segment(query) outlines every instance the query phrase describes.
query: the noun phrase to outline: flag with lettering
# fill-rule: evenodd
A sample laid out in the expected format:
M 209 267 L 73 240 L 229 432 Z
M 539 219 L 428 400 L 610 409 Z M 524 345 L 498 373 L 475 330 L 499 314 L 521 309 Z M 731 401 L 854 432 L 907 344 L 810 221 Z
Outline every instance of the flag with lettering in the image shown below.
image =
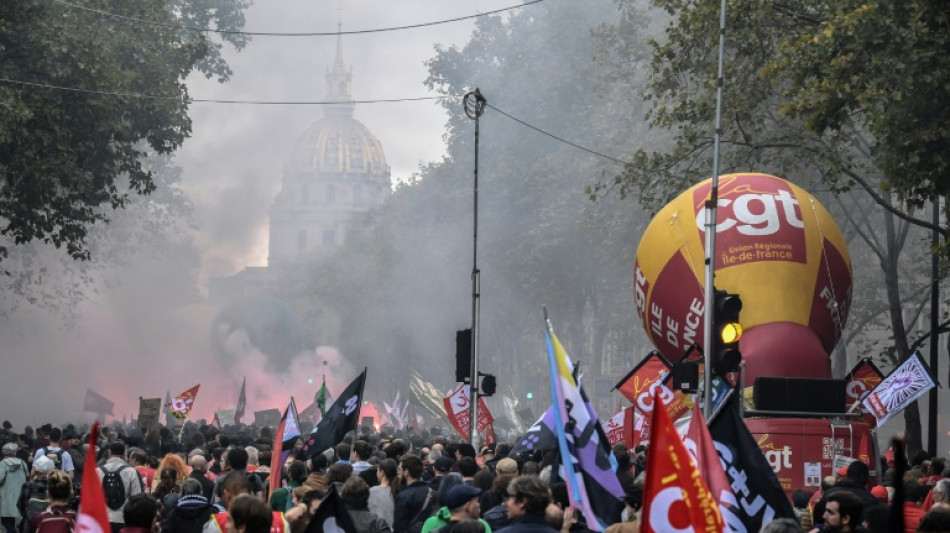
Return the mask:
M 359 418 L 367 370 L 365 369 L 354 381 L 350 383 L 327 410 L 323 417 L 304 441 L 303 450 L 306 456 L 310 457 L 342 442 L 347 432 L 355 430 L 359 427 Z
M 643 413 L 649 412 L 652 407 L 652 399 L 653 393 L 652 388 L 660 385 L 662 378 L 672 366 L 657 350 L 652 351 L 639 363 L 619 382 L 614 387 L 638 409 Z
M 694 406 L 691 420 L 684 441 L 687 449 L 692 455 L 698 469 L 702 474 L 713 499 L 717 502 L 722 520 L 725 526 L 725 531 L 732 533 L 745 531 L 745 527 L 740 518 L 737 511 L 738 503 L 733 492 L 727 476 L 722 466 L 721 461 L 698 402 Z
M 638 442 L 636 434 L 636 418 L 635 409 L 631 406 L 620 410 L 604 424 L 604 430 L 611 445 L 618 443 L 623 443 L 628 450 L 634 448 Z
M 83 468 L 82 479 L 82 497 L 80 502 L 76 519 L 76 530 L 87 533 L 110 533 L 111 531 L 105 495 L 96 468 L 92 467 Z M 85 461 L 85 465 L 97 465 L 97 459 L 96 453 L 100 426 L 98 421 L 93 424 L 90 433 L 90 439 Z
M 242 423 L 245 412 L 246 406 L 246 376 L 242 382 L 242 384 L 235 409 L 234 419 L 236 423 Z
M 739 411 L 739 395 L 731 394 L 719 414 L 709 425 L 709 432 L 715 443 L 724 470 L 727 475 L 737 503 L 733 512 L 744 525 L 747 531 L 759 531 L 763 525 L 779 518 L 796 518 L 779 481 L 755 439 L 744 423 Z
M 460 386 L 448 396 L 443 398 L 443 405 L 450 422 L 464 440 L 469 440 L 470 421 L 470 386 L 465 384 Z M 492 427 L 494 420 L 483 398 L 479 397 L 478 402 L 478 422 L 475 430 L 480 434 L 490 429 L 493 435 Z
M 884 375 L 870 359 L 866 357 L 860 360 L 845 377 L 846 387 L 846 400 L 847 408 L 849 409 L 862 399 L 864 395 L 872 390 L 884 379 Z
M 185 419 L 193 408 L 194 403 L 200 384 L 198 384 L 175 397 L 170 401 L 169 406 L 171 414 L 180 421 Z
M 602 531 L 609 525 L 619 522 L 623 506 L 623 490 L 615 474 L 616 462 L 610 453 L 609 444 L 595 413 L 573 374 L 574 366 L 554 332 L 550 322 L 546 320 L 548 358 L 551 371 L 551 388 L 554 401 L 554 419 L 564 478 L 567 486 L 569 499 L 583 514 L 588 529 Z
M 717 503 L 665 408 L 660 391 L 655 391 L 655 404 L 657 408 L 652 410 L 651 433 L 643 494 L 642 518 L 640 531 L 645 533 L 690 532 L 723 532 L 723 522 Z

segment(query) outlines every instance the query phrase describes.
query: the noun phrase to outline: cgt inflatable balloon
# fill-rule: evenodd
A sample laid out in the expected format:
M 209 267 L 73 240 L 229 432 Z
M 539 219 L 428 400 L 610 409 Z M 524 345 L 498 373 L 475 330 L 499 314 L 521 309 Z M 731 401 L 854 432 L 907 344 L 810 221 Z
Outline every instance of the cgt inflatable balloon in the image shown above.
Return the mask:
M 852 288 L 850 258 L 843 235 L 824 207 L 808 192 L 780 178 L 766 174 L 746 173 L 720 176 L 719 185 L 715 266 L 715 288 L 739 294 L 744 304 L 739 318 L 744 330 L 739 346 L 746 364 L 746 385 L 752 385 L 757 376 L 831 377 L 830 354 L 839 339 L 847 317 Z M 692 343 L 703 345 L 704 313 L 705 202 L 709 195 L 712 180 L 706 180 L 683 193 L 656 214 L 643 235 L 637 251 L 634 271 L 635 303 L 645 331 L 658 350 L 671 361 L 678 361 Z

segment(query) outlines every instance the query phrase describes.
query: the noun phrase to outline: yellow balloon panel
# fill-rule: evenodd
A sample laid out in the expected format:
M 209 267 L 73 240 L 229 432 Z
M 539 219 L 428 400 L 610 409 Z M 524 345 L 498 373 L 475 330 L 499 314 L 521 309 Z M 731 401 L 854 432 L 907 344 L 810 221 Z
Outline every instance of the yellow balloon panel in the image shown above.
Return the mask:
M 761 325 L 782 322 L 799 324 L 813 330 L 827 353 L 835 346 L 846 318 L 851 292 L 850 257 L 842 234 L 824 207 L 808 192 L 780 178 L 764 174 L 745 173 L 720 176 L 719 184 L 715 264 L 717 288 L 740 294 L 743 301 L 741 320 L 744 329 L 749 330 Z M 709 196 L 712 180 L 706 180 L 683 193 L 662 209 L 647 228 L 638 247 L 634 277 L 637 309 L 648 335 L 659 351 L 672 360 L 677 360 L 692 342 L 702 345 L 703 294 L 705 245 L 705 204 Z

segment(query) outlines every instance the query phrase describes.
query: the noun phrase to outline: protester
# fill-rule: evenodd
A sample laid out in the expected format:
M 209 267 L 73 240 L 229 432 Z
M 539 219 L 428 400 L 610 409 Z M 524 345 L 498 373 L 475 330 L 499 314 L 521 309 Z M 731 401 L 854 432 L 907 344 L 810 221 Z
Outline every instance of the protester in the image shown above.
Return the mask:
M 207 466 L 207 461 L 205 457 L 199 453 L 195 454 L 190 454 L 189 461 L 189 466 L 191 470 L 188 477 L 198 481 L 202 489 L 201 493 L 209 502 L 213 500 L 215 484 L 213 480 L 208 477 Z
M 359 477 L 353 476 L 344 483 L 340 495 L 342 501 L 346 508 L 356 530 L 362 533 L 391 533 L 391 527 L 386 521 L 368 509 L 368 504 L 370 491 L 368 485 Z
M 112 533 L 118 533 L 124 525 L 123 509 L 129 498 L 143 492 L 140 476 L 137 471 L 129 466 L 125 459 L 126 447 L 124 443 L 118 441 L 110 444 L 108 450 L 109 455 L 107 461 L 97 469 L 97 473 L 102 483 L 106 498 L 108 516 L 112 529 Z
M 387 522 L 392 528 L 393 519 L 395 490 L 393 485 L 396 479 L 398 466 L 395 460 L 391 459 L 385 459 L 376 466 L 376 473 L 378 481 L 377 485 L 370 488 L 369 502 L 368 505 L 370 511 L 375 513 Z
M 440 533 L 448 533 L 456 523 L 465 520 L 478 519 L 480 515 L 479 497 L 482 492 L 478 489 L 461 483 L 453 486 L 447 491 L 442 499 L 443 507 L 438 510 L 435 515 L 427 519 L 422 528 L 421 533 L 435 532 Z M 492 532 L 487 522 L 483 522 L 487 532 Z
M 0 520 L 7 533 L 15 533 L 17 520 L 21 519 L 21 514 L 17 504 L 23 487 L 27 480 L 27 464 L 16 456 L 18 446 L 14 443 L 7 443 L 2 446 L 2 454 L 3 458 L 0 462 Z
M 228 518 L 229 522 L 233 527 L 228 527 L 228 532 L 239 533 L 268 533 L 272 532 L 273 514 L 264 502 L 250 494 L 245 493 L 240 495 L 229 505 Z
M 182 483 L 181 490 L 181 497 L 176 501 L 174 506 L 168 509 L 162 521 L 162 533 L 200 533 L 210 517 L 216 510 L 207 497 L 203 496 L 201 483 L 197 479 L 189 478 Z
M 272 510 L 285 512 L 293 507 L 292 490 L 302 485 L 307 478 L 307 473 L 306 464 L 301 461 L 293 460 L 287 468 L 287 486 L 276 489 L 271 495 L 269 502 Z
M 30 526 L 30 530 L 36 533 L 71 533 L 75 528 L 76 512 L 69 507 L 69 501 L 72 494 L 72 481 L 65 472 L 54 470 L 49 473 L 47 480 L 47 493 L 49 501 L 48 508 L 34 517 Z
M 410 533 L 410 527 L 418 525 L 420 530 L 423 523 L 434 512 L 436 495 L 435 491 L 428 487 L 421 479 L 423 464 L 420 458 L 412 455 L 404 455 L 401 459 L 398 470 L 403 489 L 396 496 L 394 504 L 393 533 Z
M 849 533 L 856 531 L 860 525 L 864 504 L 853 492 L 845 490 L 834 492 L 829 491 L 824 500 L 825 504 L 822 516 L 824 525 L 822 529 L 816 528 L 811 532 Z
M 153 524 L 156 518 L 158 506 L 155 500 L 148 495 L 142 493 L 130 497 L 125 504 L 122 511 L 124 526 L 119 533 L 151 533 Z
M 499 531 L 499 533 L 557 533 L 557 530 L 549 526 L 545 520 L 545 511 L 551 501 L 546 487 L 539 477 L 530 475 L 515 477 L 507 487 L 508 496 L 507 501 L 508 516 L 511 521 L 509 525 Z
M 34 456 L 34 462 L 38 457 L 46 456 L 53 460 L 56 469 L 65 472 L 72 480 L 73 476 L 74 468 L 71 455 L 60 447 L 62 433 L 60 429 L 54 427 L 49 430 L 48 437 L 48 443 L 35 451 Z

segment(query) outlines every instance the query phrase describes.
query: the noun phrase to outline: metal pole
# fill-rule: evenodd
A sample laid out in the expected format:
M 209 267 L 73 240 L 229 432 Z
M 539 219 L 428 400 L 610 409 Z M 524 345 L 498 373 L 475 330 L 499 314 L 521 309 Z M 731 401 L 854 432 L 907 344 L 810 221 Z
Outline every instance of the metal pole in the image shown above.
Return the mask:
M 473 209 L 473 253 L 472 286 L 472 321 L 470 383 L 470 393 L 469 442 L 477 448 L 478 444 L 477 428 L 478 412 L 479 384 L 478 376 L 479 340 L 480 290 L 480 271 L 477 265 L 478 221 L 478 173 L 479 151 L 479 118 L 484 112 L 487 102 L 477 88 L 464 96 L 463 102 L 466 115 L 475 122 L 474 180 Z
M 703 414 L 708 420 L 712 413 L 712 361 L 714 345 L 713 338 L 713 318 L 715 254 L 717 211 L 720 143 L 722 105 L 722 96 L 724 81 L 724 62 L 726 11 L 726 0 L 721 0 L 718 67 L 714 141 L 714 154 L 712 180 L 709 197 L 705 205 L 705 283 L 704 348 L 704 405 Z
M 930 320 L 931 324 L 930 343 L 930 365 L 933 372 L 938 373 L 939 363 L 938 347 L 939 341 L 939 260 L 935 250 L 932 255 L 932 281 L 930 307 Z M 929 393 L 928 416 L 928 452 L 932 457 L 937 455 L 938 387 L 934 387 Z M 936 195 L 933 202 L 933 221 L 934 227 L 938 226 L 940 221 L 939 212 L 940 198 Z M 932 232 L 932 249 L 936 250 L 939 243 L 939 235 L 935 228 Z

